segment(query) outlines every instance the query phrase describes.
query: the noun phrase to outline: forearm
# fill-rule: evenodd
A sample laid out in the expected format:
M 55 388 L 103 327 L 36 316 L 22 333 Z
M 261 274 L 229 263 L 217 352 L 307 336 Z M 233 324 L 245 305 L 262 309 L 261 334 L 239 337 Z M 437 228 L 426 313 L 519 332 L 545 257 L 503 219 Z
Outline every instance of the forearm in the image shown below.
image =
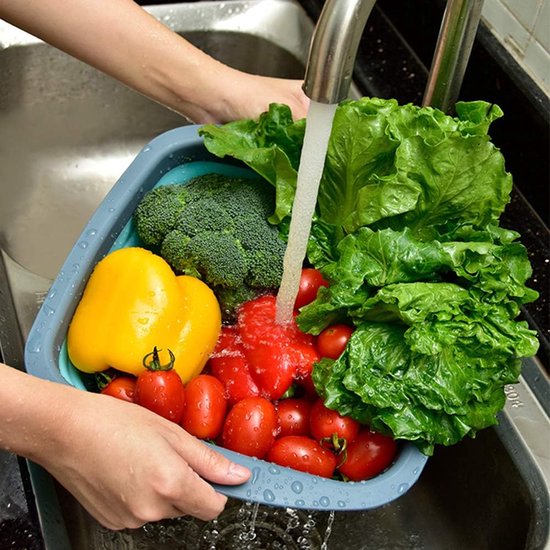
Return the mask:
M 177 111 L 199 119 L 208 118 L 200 105 L 207 83 L 215 81 L 214 72 L 227 70 L 223 65 L 193 46 L 177 34 L 171 31 L 131 0 L 0 0 L 0 17 L 115 78 L 132 88 Z
M 132 0 L 0 0 L 0 17 L 96 68 L 143 94 L 197 123 L 222 123 L 241 118 L 257 118 L 273 102 L 288 104 L 295 118 L 305 118 L 309 102 L 301 88 L 301 81 L 251 75 L 231 68 L 207 55 L 158 21 Z
M 53 456 L 56 452 L 60 440 L 59 435 L 70 413 L 67 409 L 70 393 L 79 391 L 71 388 L 58 385 L 31 376 L 0 363 L 0 448 L 11 451 L 27 458 L 40 462 L 43 456 Z

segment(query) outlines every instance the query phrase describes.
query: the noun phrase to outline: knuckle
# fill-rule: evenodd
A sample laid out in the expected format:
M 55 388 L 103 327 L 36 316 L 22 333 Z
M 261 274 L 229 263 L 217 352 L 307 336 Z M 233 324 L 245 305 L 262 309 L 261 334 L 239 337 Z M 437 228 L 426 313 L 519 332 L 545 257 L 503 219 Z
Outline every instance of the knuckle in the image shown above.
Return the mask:
M 157 507 L 148 504 L 144 504 L 135 508 L 133 511 L 133 517 L 129 523 L 134 523 L 134 526 L 128 528 L 138 528 L 149 522 L 155 522 L 163 519 L 163 515 Z
M 211 471 L 218 470 L 222 468 L 228 469 L 229 464 L 228 459 L 221 454 L 208 447 L 204 446 L 204 454 L 203 459 L 206 471 Z
M 224 510 L 227 498 L 219 494 L 215 494 L 206 501 L 196 501 L 189 507 L 193 509 L 187 513 L 203 521 L 210 521 L 218 517 Z
M 161 499 L 170 501 L 177 499 L 181 491 L 181 486 L 177 483 L 175 481 L 173 477 L 168 475 L 169 476 L 161 476 L 156 479 L 154 487 L 156 493 Z

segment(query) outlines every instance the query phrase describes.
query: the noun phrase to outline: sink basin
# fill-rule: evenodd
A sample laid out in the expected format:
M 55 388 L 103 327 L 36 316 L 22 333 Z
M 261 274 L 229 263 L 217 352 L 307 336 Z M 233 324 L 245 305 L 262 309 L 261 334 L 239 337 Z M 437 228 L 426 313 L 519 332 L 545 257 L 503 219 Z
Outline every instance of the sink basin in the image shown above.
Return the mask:
M 256 505 L 232 499 L 219 520 L 207 523 L 187 518 L 162 522 L 133 531 L 109 532 L 90 518 L 80 505 L 41 469 L 30 463 L 31 480 L 46 548 L 108 549 L 229 548 L 428 549 L 539 549 L 548 547 L 550 519 L 549 382 L 536 357 L 525 361 L 520 383 L 507 388 L 507 403 L 497 427 L 484 430 L 475 438 L 449 448 L 439 448 L 428 462 L 418 482 L 403 497 L 378 509 L 360 512 L 313 512 Z M 185 124 L 184 119 L 129 90 L 108 77 L 0 21 L 0 117 L 0 349 L 7 364 L 23 369 L 23 346 L 39 308 L 63 262 L 96 207 L 145 144 L 160 133 Z M 199 2 L 147 7 L 153 15 L 217 58 L 242 70 L 274 76 L 302 78 L 313 24 L 298 2 L 287 0 Z

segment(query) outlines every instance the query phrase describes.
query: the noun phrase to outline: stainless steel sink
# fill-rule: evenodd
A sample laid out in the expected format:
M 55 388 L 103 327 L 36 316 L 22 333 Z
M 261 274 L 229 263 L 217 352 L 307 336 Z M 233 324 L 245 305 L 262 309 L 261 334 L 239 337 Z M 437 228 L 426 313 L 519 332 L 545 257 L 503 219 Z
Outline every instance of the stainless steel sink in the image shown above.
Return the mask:
M 163 522 L 130 532 L 108 532 L 91 519 L 73 498 L 40 469 L 30 463 L 31 477 L 45 542 L 48 548 L 108 549 L 131 548 L 249 548 L 408 549 L 497 549 L 544 548 L 549 545 L 550 427 L 548 416 L 549 382 L 536 359 L 526 361 L 520 383 L 507 388 L 508 400 L 499 425 L 451 448 L 440 448 L 429 461 L 420 480 L 404 497 L 377 510 L 359 513 L 308 513 L 231 501 L 219 520 L 207 524 L 187 518 Z M 185 124 L 184 119 L 129 90 L 100 73 L 20 31 L 0 22 L 0 177 L 0 348 L 6 362 L 23 369 L 23 345 L 43 298 L 64 259 L 94 209 L 143 146 L 161 132 Z M 286 0 L 199 2 L 146 8 L 167 25 L 224 62 L 247 71 L 275 76 L 302 78 L 313 25 L 297 1 Z

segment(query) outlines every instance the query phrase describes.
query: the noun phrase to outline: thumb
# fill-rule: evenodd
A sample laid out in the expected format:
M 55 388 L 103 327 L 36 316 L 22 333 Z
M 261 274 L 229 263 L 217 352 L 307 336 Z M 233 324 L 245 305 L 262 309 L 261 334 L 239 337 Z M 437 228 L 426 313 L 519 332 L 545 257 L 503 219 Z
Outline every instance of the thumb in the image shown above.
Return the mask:
M 245 482 L 250 478 L 251 473 L 247 468 L 236 463 L 230 460 L 223 455 L 194 437 L 186 433 L 187 437 L 182 454 L 189 465 L 195 472 L 203 478 L 217 484 L 228 485 L 237 485 Z

